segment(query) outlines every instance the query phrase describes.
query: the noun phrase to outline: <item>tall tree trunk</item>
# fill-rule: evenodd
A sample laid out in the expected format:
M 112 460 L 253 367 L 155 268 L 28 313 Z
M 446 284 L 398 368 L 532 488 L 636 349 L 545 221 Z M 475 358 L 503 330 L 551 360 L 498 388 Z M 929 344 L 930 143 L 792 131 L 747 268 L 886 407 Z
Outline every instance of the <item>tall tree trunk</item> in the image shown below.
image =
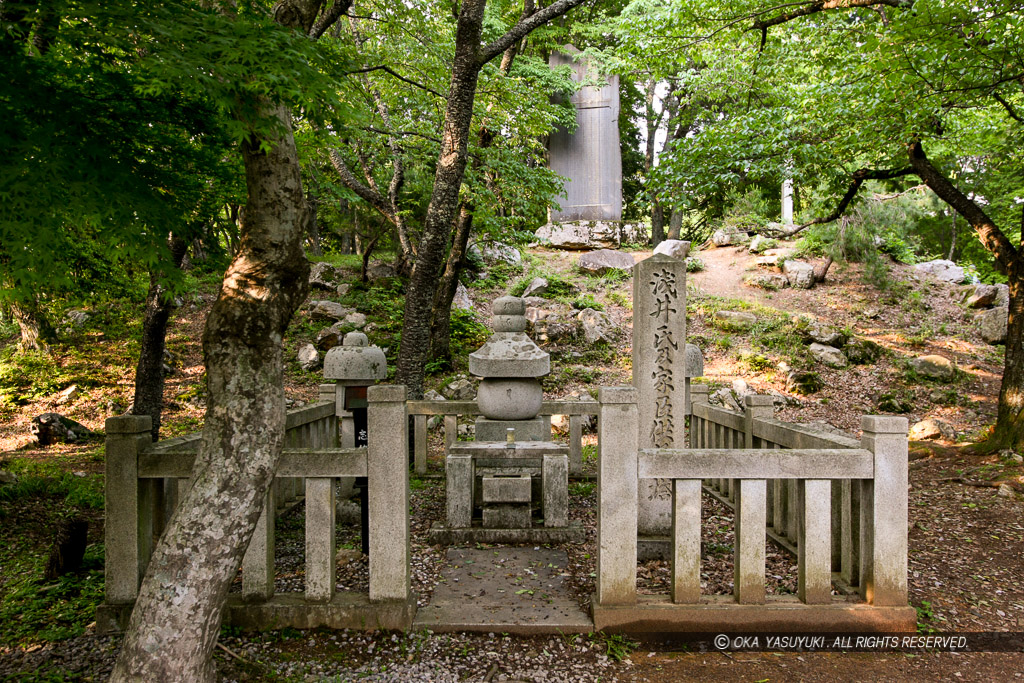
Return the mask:
M 445 268 L 435 294 L 430 335 L 430 360 L 451 360 L 451 308 L 457 290 L 473 222 L 473 207 L 464 205 L 460 213 L 452 245 Z
M 211 657 L 220 626 L 224 602 L 259 517 L 280 456 L 285 430 L 282 339 L 292 315 L 307 294 L 309 267 L 303 252 L 304 197 L 289 108 L 283 105 L 258 100 L 252 103 L 255 115 L 275 121 L 279 132 L 274 140 L 249 139 L 242 147 L 248 197 L 240 232 L 239 249 L 227 271 L 219 295 L 207 319 L 203 340 L 209 398 L 202 438 L 193 469 L 192 483 L 152 554 L 111 681 L 214 681 L 216 677 Z M 275 18 L 283 25 L 309 32 L 320 8 L 320 1 L 284 1 L 275 6 Z M 345 11 L 349 3 L 335 0 Z
M 652 197 L 651 221 L 652 225 L 652 246 L 656 246 L 666 239 L 664 227 L 664 210 L 657 196 Z
M 458 197 L 467 161 L 468 140 L 476 89 L 480 71 L 484 65 L 522 40 L 534 29 L 564 14 L 586 0 L 558 0 L 520 21 L 500 38 L 486 45 L 481 45 L 482 27 L 486 0 L 464 0 L 459 9 L 451 81 L 445 109 L 442 138 L 431 196 L 424 222 L 421 240 L 406 295 L 402 341 L 397 364 L 397 381 L 407 386 L 411 397 L 418 398 L 423 396 L 424 365 L 429 352 L 430 330 L 434 288 L 439 277 L 451 236 L 458 206 Z
M 669 230 L 668 233 L 668 239 L 675 240 L 680 239 L 681 228 L 683 215 L 681 209 L 674 208 L 671 213 Z
M 144 316 L 140 354 L 135 377 L 135 389 L 131 413 L 135 415 L 149 415 L 152 419 L 152 440 L 158 440 L 161 423 L 164 383 L 163 362 L 167 324 L 174 307 L 173 299 L 162 285 L 160 273 L 155 272 L 150 274 L 150 283 Z M 173 234 L 169 240 L 173 267 L 177 269 L 181 267 L 187 248 L 187 241 Z
M 419 249 L 406 294 L 402 340 L 397 365 L 397 381 L 407 386 L 411 397 L 420 398 L 423 394 L 424 366 L 430 346 L 430 330 L 434 292 L 448 245 L 466 164 L 469 132 L 480 65 L 477 60 L 486 0 L 464 0 L 459 15 L 451 80 L 444 120 L 442 143 L 435 174 L 433 189 L 424 224 Z
M 23 351 L 32 350 L 47 351 L 51 343 L 56 342 L 56 333 L 45 314 L 39 307 L 34 297 L 22 301 L 16 301 L 11 304 L 13 316 L 19 327 L 21 338 L 20 347 Z
M 990 443 L 992 449 L 1008 447 L 1019 451 L 1024 449 L 1024 347 L 1021 342 L 1024 338 L 1024 263 L 1018 258 L 1007 270 L 1009 293 L 1009 303 L 1007 337 L 1005 347 L 1003 374 L 999 397 L 996 424 Z

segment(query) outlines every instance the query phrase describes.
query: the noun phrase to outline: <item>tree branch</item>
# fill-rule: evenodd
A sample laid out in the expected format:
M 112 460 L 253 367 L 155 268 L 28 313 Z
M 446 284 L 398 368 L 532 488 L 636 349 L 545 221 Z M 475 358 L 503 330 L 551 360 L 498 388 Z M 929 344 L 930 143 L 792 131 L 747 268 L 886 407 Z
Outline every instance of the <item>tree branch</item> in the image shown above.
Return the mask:
M 1018 256 L 1017 250 L 1006 236 L 995 224 L 982 208 L 963 193 L 931 163 L 924 152 L 921 142 L 917 140 L 908 145 L 908 153 L 913 170 L 930 189 L 951 207 L 962 215 L 979 237 L 983 244 L 996 258 L 997 263 L 1005 272 Z
M 332 6 L 324 11 L 310 30 L 308 36 L 314 40 L 318 40 L 341 16 L 345 15 L 352 4 L 352 0 L 335 0 Z
M 1024 123 L 1024 121 L 1011 104 L 1001 97 L 998 92 L 993 92 L 992 94 L 994 98 L 1007 112 L 1010 117 L 1019 123 Z
M 446 96 L 426 86 L 405 77 L 399 74 L 389 67 L 385 65 L 377 65 L 379 66 L 369 67 L 352 71 L 346 73 L 346 75 L 350 75 L 373 72 L 374 71 L 384 71 L 397 79 L 432 94 L 441 99 L 447 99 Z
M 902 8 L 910 8 L 913 4 L 913 0 L 818 0 L 805 4 L 797 9 L 777 15 L 771 18 L 755 20 L 751 29 L 762 31 L 762 37 L 766 34 L 768 28 L 779 25 L 798 18 L 829 10 L 873 7 L 880 5 Z
M 549 6 L 521 19 L 505 34 L 480 50 L 478 54 L 477 63 L 482 66 L 504 52 L 535 29 L 583 4 L 590 0 L 558 0 Z
M 356 178 L 342 158 L 339 151 L 331 148 L 328 153 L 331 163 L 344 185 L 358 196 L 363 199 L 390 222 L 395 224 L 395 217 L 390 210 L 384 197 L 376 190 L 362 183 Z
M 853 173 L 851 182 L 846 192 L 834 210 L 827 216 L 816 218 L 787 231 L 783 231 L 779 236 L 790 237 L 813 225 L 817 225 L 829 223 L 842 217 L 848 207 L 859 191 L 865 180 L 880 180 L 891 179 L 911 174 L 915 172 L 911 166 L 900 169 L 885 169 L 879 170 L 862 168 Z

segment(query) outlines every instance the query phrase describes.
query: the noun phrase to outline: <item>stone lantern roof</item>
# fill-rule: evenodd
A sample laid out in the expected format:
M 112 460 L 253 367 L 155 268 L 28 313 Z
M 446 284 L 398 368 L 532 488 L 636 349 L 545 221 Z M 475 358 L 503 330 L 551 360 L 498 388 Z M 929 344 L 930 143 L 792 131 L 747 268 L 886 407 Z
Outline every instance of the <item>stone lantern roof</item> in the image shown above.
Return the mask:
M 331 348 L 325 356 L 323 370 L 324 378 L 331 380 L 358 380 L 377 381 L 385 378 L 388 373 L 384 351 L 377 346 L 369 345 L 367 336 L 359 332 L 351 332 L 345 335 L 342 345 Z
M 481 348 L 469 355 L 469 373 L 484 378 L 532 378 L 541 377 L 550 373 L 550 355 L 542 350 L 526 334 L 525 301 L 520 297 L 505 296 L 495 300 L 493 306 L 493 334 Z

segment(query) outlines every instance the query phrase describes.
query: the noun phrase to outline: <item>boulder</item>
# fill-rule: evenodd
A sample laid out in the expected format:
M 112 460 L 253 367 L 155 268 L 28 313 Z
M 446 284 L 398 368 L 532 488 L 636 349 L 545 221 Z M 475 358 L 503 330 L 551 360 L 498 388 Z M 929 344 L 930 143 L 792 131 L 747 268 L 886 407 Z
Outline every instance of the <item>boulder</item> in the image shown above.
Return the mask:
M 714 232 L 711 238 L 711 240 L 714 246 L 719 247 L 727 246 L 734 243 L 734 233 L 720 229 Z
M 81 327 L 89 320 L 90 316 L 86 311 L 78 309 L 71 309 L 66 314 L 66 319 L 72 329 L 79 328 Z
M 577 264 L 580 270 L 589 274 L 602 275 L 612 269 L 619 269 L 630 273 L 636 262 L 630 254 L 608 249 L 602 249 L 581 255 Z
M 337 295 L 340 297 L 347 295 L 351 288 L 351 285 L 347 283 L 337 285 L 336 290 Z
M 754 314 L 748 312 L 734 311 L 715 311 L 714 318 L 718 325 L 727 329 L 747 329 L 756 324 L 757 318 Z
M 59 393 L 58 398 L 56 401 L 56 405 L 64 405 L 72 402 L 77 398 L 82 395 L 82 392 L 77 385 L 73 384 Z
M 0 469 L 0 485 L 7 485 L 16 483 L 18 479 L 17 475 L 9 471 L 4 469 Z
M 980 335 L 987 342 L 991 344 L 1000 344 L 1005 343 L 1007 335 L 1008 323 L 1008 307 L 999 307 L 991 309 L 979 314 L 976 318 L 980 325 Z
M 933 418 L 926 418 L 926 419 L 916 423 L 909 429 L 908 438 L 913 441 L 934 440 L 941 439 L 949 441 L 953 441 L 956 437 L 956 433 L 952 426 L 940 420 Z
M 336 282 L 339 278 L 340 274 L 337 268 L 331 264 L 326 262 L 317 262 L 312 264 L 309 277 L 309 283 L 312 289 L 319 289 L 327 291 L 336 291 Z
M 732 392 L 740 405 L 744 405 L 745 397 L 749 395 L 756 395 L 756 391 L 751 388 L 745 380 L 741 379 L 734 379 L 731 385 Z
M 300 347 L 297 353 L 297 360 L 301 368 L 306 371 L 313 371 L 319 368 L 321 364 L 321 359 L 316 347 L 312 344 L 307 343 Z
M 474 306 L 467 289 L 460 281 L 457 286 L 456 292 L 451 306 L 456 309 L 467 310 L 472 310 Z
M 476 397 L 476 390 L 472 382 L 464 375 L 460 375 L 441 388 L 441 392 L 447 399 L 457 401 L 463 401 L 474 400 Z
M 341 345 L 345 333 L 343 323 L 337 322 L 330 326 L 321 330 L 318 334 L 315 344 L 318 349 L 325 352 L 336 346 Z
M 339 303 L 325 300 L 314 300 L 309 302 L 309 315 L 313 320 L 336 321 L 344 319 L 349 313 L 353 312 L 351 308 L 346 307 Z
M 772 398 L 774 408 L 779 409 L 787 407 L 800 407 L 803 403 L 795 398 L 784 394 L 776 390 L 772 389 L 767 392 Z
M 998 296 L 999 291 L 995 286 L 989 285 L 980 284 L 972 286 L 972 290 L 966 298 L 965 305 L 969 308 L 977 309 L 990 307 L 994 304 Z
M 929 275 L 937 280 L 957 284 L 963 282 L 965 278 L 965 270 L 949 260 L 940 259 L 917 264 L 913 267 L 920 272 Z
M 810 395 L 819 391 L 824 387 L 824 383 L 819 374 L 812 372 L 790 371 L 787 376 L 786 391 L 800 395 Z
M 812 265 L 803 261 L 789 259 L 784 262 L 782 268 L 785 275 L 791 286 L 795 288 L 806 289 L 813 288 L 814 284 L 813 269 Z
M 763 255 L 757 258 L 756 265 L 764 267 L 780 267 L 781 263 L 795 256 L 796 250 L 792 248 L 787 248 L 774 248 L 766 250 Z
M 910 361 L 910 364 L 917 373 L 927 378 L 945 382 L 949 382 L 955 377 L 956 371 L 956 366 L 952 361 L 942 356 L 932 354 L 916 358 Z
M 816 343 L 812 343 L 809 348 L 811 354 L 820 362 L 827 366 L 835 368 L 842 368 L 848 366 L 848 360 L 841 350 L 832 346 Z
M 846 343 L 847 339 L 846 335 L 836 330 L 829 328 L 817 321 L 813 321 L 801 330 L 802 335 L 806 341 L 812 342 L 827 346 L 841 347 Z
M 870 340 L 862 338 L 855 338 L 848 342 L 843 348 L 844 353 L 849 361 L 854 364 L 869 364 L 875 362 L 881 355 L 884 349 L 880 345 Z
M 690 247 L 690 242 L 686 241 L 669 239 L 663 241 L 656 246 L 653 252 L 655 254 L 663 254 L 678 260 L 685 260 L 688 255 Z
M 876 409 L 882 412 L 903 414 L 911 412 L 913 405 L 905 398 L 894 392 L 887 392 L 877 396 Z
M 399 274 L 392 264 L 378 261 L 369 265 L 367 269 L 367 276 L 370 281 L 374 281 L 382 279 L 395 277 Z
M 742 407 L 733 394 L 731 388 L 722 388 L 712 393 L 709 397 L 709 403 L 713 405 L 720 405 L 727 409 L 737 412 L 743 412 Z
M 46 446 L 60 442 L 73 442 L 83 438 L 87 438 L 93 434 L 87 427 L 71 419 L 53 412 L 39 415 L 31 419 L 30 432 L 36 439 L 39 445 Z
M 779 243 L 776 239 L 765 237 L 757 234 L 751 241 L 749 247 L 749 251 L 752 253 L 759 254 L 769 249 L 775 248 Z
M 997 291 L 997 295 L 993 305 L 996 307 L 1009 307 L 1009 289 L 1007 284 L 998 283 L 993 285 Z
M 522 257 L 520 252 L 516 247 L 501 242 L 493 241 L 483 241 L 469 244 L 468 251 L 488 265 L 492 265 L 498 263 L 504 263 L 509 265 L 518 266 L 522 264 Z
M 366 325 L 367 319 L 365 314 L 358 312 L 352 312 L 345 316 L 344 321 L 347 325 L 353 326 L 356 329 L 360 329 Z
M 554 223 L 545 224 L 535 232 L 538 242 L 545 242 L 551 247 L 570 250 L 584 250 L 619 247 L 623 242 L 638 242 L 644 237 L 642 227 L 614 221 L 578 221 L 576 222 Z
M 541 297 L 548 292 L 549 284 L 548 280 L 542 277 L 535 277 L 527 285 L 522 295 L 524 299 L 531 297 Z
M 541 320 L 534 324 L 532 335 L 538 343 L 549 344 L 558 344 L 571 341 L 582 333 L 582 325 L 576 320 L 569 321 L 561 320 L 555 317 Z
M 743 277 L 743 281 L 747 286 L 756 287 L 771 291 L 775 291 L 788 286 L 789 282 L 786 277 L 778 273 L 762 271 L 748 273 Z
M 592 344 L 598 341 L 604 341 L 608 343 L 613 343 L 617 335 L 617 331 L 609 316 L 605 313 L 590 308 L 586 308 L 579 312 L 577 319 L 581 322 L 584 336 L 587 342 Z

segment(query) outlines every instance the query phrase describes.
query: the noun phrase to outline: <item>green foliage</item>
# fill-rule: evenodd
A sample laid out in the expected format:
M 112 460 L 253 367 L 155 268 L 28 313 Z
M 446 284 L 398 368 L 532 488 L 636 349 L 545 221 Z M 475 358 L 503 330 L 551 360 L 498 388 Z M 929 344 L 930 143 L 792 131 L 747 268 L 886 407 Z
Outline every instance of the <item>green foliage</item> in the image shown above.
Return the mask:
M 688 256 L 686 259 L 686 271 L 689 273 L 702 272 L 706 266 L 701 258 L 694 256 Z
M 79 509 L 102 510 L 104 502 L 103 476 L 87 474 L 80 476 L 67 471 L 59 466 L 48 462 L 16 458 L 0 462 L 4 469 L 16 475 L 16 482 L 0 486 L 0 504 L 27 498 L 54 498 L 59 499 L 68 506 Z
M 571 304 L 574 309 L 581 310 L 589 308 L 598 311 L 604 311 L 604 305 L 596 299 L 591 294 L 587 293 L 579 296 L 573 299 Z
M 536 271 L 532 270 L 515 283 L 509 291 L 512 296 L 522 296 L 530 282 L 536 277 L 543 277 L 548 283 L 547 293 L 543 296 L 552 299 L 564 299 L 572 297 L 579 291 L 578 286 L 570 280 L 556 273 Z
M 639 647 L 639 643 L 631 640 L 626 636 L 619 634 L 610 634 L 602 632 L 598 632 L 590 635 L 591 641 L 603 647 L 608 658 L 615 662 L 619 662 L 626 658 L 631 654 Z
M 20 644 L 62 640 L 82 634 L 90 623 L 94 621 L 96 607 L 103 601 L 104 589 L 103 567 L 104 549 L 101 544 L 92 544 L 87 547 L 81 571 L 49 581 L 43 577 L 48 555 L 40 551 L 29 551 L 24 547 L 8 546 L 0 550 L 0 563 L 8 580 L 0 597 L 0 645 L 10 647 Z
M 451 312 L 450 324 L 452 348 L 453 354 L 457 356 L 466 355 L 480 347 L 488 338 L 491 332 L 489 328 L 481 322 L 473 310 L 469 310 L 453 308 Z
M 593 494 L 596 489 L 596 483 L 590 482 L 577 481 L 569 485 L 569 494 L 574 496 L 587 497 Z
M 748 369 L 754 372 L 764 372 L 769 371 L 775 368 L 776 363 L 764 355 L 756 353 L 742 353 L 739 358 L 740 362 Z

